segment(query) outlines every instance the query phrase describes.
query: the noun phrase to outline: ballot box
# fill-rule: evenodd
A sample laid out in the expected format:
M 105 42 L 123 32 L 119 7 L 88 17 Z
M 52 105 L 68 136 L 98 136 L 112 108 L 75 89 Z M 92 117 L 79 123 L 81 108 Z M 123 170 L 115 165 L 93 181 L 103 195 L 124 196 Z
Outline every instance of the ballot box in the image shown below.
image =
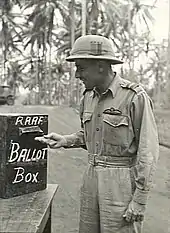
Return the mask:
M 48 133 L 48 115 L 40 114 L 0 114 L 0 198 L 8 198 L 32 192 L 45 189 L 47 185 L 47 146 L 40 142 L 34 140 L 35 137 L 44 135 Z

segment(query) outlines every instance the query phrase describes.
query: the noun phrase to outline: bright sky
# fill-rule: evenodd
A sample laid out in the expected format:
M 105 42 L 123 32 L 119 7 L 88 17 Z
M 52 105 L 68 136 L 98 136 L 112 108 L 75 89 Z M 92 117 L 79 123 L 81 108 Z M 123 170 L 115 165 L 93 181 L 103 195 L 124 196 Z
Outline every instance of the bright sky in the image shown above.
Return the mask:
M 153 10 L 153 15 L 155 19 L 155 22 L 153 26 L 153 32 L 152 32 L 154 37 L 158 43 L 161 42 L 162 42 L 163 38 L 167 39 L 168 37 L 169 19 L 169 7 L 168 0 L 157 0 L 157 8 Z M 150 2 L 150 0 L 146 0 L 143 2 Z

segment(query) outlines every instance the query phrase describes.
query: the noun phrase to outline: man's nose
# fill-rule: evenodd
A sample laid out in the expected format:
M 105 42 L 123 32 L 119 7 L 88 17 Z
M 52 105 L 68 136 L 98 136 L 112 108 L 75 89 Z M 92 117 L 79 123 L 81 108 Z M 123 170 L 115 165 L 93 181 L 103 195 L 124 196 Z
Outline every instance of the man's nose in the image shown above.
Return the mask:
M 81 76 L 79 71 L 76 71 L 75 74 L 75 78 L 80 79 L 81 79 Z

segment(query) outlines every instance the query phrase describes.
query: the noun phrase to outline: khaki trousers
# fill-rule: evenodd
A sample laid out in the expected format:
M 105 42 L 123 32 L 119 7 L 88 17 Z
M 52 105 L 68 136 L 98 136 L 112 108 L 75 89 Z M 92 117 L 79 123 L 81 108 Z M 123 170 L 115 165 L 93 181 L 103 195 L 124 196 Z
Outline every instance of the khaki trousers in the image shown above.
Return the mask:
M 133 223 L 129 223 L 124 220 L 123 215 L 128 205 L 132 198 L 132 180 L 130 174 L 130 168 L 121 168 L 109 167 L 95 166 L 88 164 L 87 169 L 84 174 L 83 181 L 80 191 L 80 212 L 79 233 L 141 233 L 141 228 L 142 224 L 138 222 Z

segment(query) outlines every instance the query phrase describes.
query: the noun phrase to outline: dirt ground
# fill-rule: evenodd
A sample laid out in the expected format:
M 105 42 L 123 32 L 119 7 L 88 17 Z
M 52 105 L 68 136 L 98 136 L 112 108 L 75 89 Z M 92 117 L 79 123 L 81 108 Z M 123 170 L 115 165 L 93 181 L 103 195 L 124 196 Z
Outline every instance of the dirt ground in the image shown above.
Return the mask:
M 59 184 L 59 188 L 54 199 L 52 218 L 52 233 L 74 233 L 78 232 L 79 204 L 79 189 L 83 173 L 87 163 L 87 153 L 82 149 L 76 149 L 68 150 L 61 149 L 59 150 L 49 150 L 48 171 L 48 183 L 55 183 Z M 154 181 L 152 190 L 151 190 L 144 226 L 144 233 L 170 233 L 170 149 L 160 147 L 160 156 Z M 67 134 L 74 132 L 79 129 L 79 119 L 74 110 L 62 107 L 58 108 L 59 107 L 30 106 L 16 106 L 12 107 L 4 106 L 0 106 L 0 113 L 6 112 L 39 113 L 49 114 L 49 132 L 54 131 L 58 133 Z

